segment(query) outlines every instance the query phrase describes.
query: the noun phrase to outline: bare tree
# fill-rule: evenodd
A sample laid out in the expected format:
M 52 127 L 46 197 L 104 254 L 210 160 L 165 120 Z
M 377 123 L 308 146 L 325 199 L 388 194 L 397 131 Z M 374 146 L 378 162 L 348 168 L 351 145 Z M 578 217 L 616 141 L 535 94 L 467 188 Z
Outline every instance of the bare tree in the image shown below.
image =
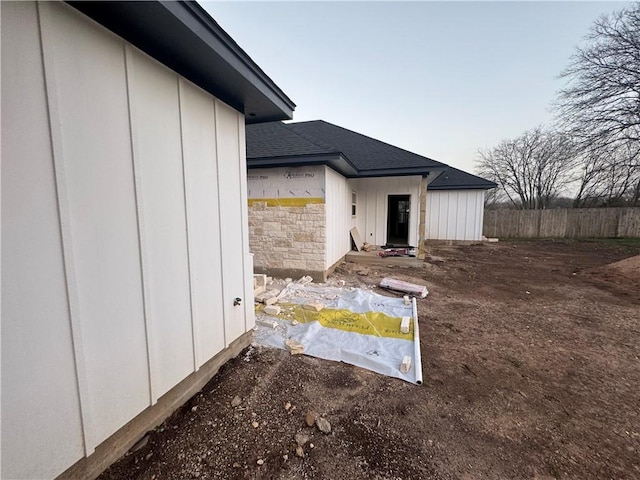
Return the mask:
M 635 143 L 640 141 L 640 3 L 635 3 L 631 7 L 601 18 L 594 23 L 585 39 L 586 45 L 578 48 L 572 57 L 569 66 L 560 74 L 567 82 L 567 86 L 559 92 L 557 106 L 561 119 L 570 129 L 575 138 L 580 138 L 586 147 L 626 143 Z
M 547 208 L 552 200 L 574 179 L 572 172 L 575 162 L 575 148 L 570 138 L 565 135 L 544 131 L 541 126 L 525 133 L 516 139 L 504 140 L 497 146 L 492 149 L 479 151 L 478 172 L 483 176 L 496 182 L 507 197 L 515 207 L 525 209 L 540 209 Z
M 502 188 L 500 186 L 490 189 L 485 192 L 485 196 L 484 205 L 485 209 L 492 210 L 507 208 L 511 207 L 511 202 L 509 202 Z
M 611 204 L 624 200 L 633 205 L 638 203 L 640 159 L 640 3 L 634 3 L 630 7 L 601 18 L 594 23 L 583 44 L 571 58 L 570 65 L 560 74 L 567 82 L 566 87 L 559 92 L 556 107 L 561 129 L 565 130 L 576 142 L 582 151 L 582 165 L 578 192 L 575 202 L 576 206 L 584 206 L 590 203 Z
M 610 148 L 608 152 L 603 149 L 590 149 L 583 152 L 579 171 L 578 188 L 574 202 L 574 207 L 622 206 L 627 205 L 635 206 L 640 205 L 640 169 L 638 165 L 640 161 L 640 149 L 633 149 L 633 145 L 627 144 L 614 148 Z

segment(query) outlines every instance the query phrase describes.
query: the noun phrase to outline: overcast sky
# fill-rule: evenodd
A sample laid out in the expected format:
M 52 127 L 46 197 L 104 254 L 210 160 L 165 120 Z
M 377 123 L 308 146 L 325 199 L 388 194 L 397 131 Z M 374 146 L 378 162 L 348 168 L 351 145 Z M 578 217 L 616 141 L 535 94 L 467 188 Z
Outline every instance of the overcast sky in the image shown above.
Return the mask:
M 618 10 L 629 3 L 603 2 L 200 2 L 212 16 L 297 105 L 293 121 L 321 119 L 471 172 L 475 170 L 478 149 L 495 146 L 502 139 L 515 137 L 526 130 L 553 121 L 550 105 L 562 83 L 558 76 L 593 22 L 603 14 Z

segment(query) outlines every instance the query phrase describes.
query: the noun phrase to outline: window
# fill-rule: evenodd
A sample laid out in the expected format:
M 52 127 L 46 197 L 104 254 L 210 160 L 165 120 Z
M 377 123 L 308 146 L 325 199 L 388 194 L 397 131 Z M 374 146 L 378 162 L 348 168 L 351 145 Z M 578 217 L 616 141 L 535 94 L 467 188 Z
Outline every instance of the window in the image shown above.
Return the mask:
M 351 199 L 352 197 L 351 206 L 351 214 L 353 218 L 354 216 L 355 218 L 356 214 L 357 196 L 355 191 L 354 193 L 352 190 L 352 192 Z

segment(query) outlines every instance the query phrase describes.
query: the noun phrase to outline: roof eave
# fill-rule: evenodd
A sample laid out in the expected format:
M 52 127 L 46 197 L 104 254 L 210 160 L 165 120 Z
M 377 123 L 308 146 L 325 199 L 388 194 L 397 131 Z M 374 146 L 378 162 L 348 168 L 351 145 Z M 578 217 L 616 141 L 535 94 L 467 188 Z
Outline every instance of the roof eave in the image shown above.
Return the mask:
M 440 190 L 487 190 L 498 187 L 494 184 L 492 185 L 486 184 L 482 185 L 466 185 L 444 186 L 429 186 L 428 189 L 429 191 Z
M 350 178 L 357 175 L 356 170 L 346 158 L 338 153 L 329 153 L 325 154 L 316 154 L 288 156 L 261 157 L 257 158 L 247 158 L 247 168 L 293 167 L 301 167 L 309 165 L 327 165 L 337 172 L 346 177 Z
M 362 170 L 352 177 L 356 178 L 381 177 L 406 176 L 427 176 L 444 171 L 448 167 L 444 166 L 422 167 L 399 168 L 385 169 Z
M 446 169 L 446 165 L 438 165 L 431 167 L 418 167 L 386 169 L 357 170 L 345 155 L 337 153 L 322 154 L 281 156 L 247 158 L 247 168 L 254 168 L 285 167 L 300 167 L 308 165 L 315 165 L 322 164 L 327 165 L 339 173 L 348 178 L 363 178 L 405 176 L 429 176 L 436 173 L 440 173 Z
M 66 0 L 70 5 L 170 68 L 245 115 L 247 123 L 291 119 L 295 105 L 286 95 L 206 12 L 195 2 L 169 2 L 147 1 L 141 2 L 101 1 L 89 2 Z

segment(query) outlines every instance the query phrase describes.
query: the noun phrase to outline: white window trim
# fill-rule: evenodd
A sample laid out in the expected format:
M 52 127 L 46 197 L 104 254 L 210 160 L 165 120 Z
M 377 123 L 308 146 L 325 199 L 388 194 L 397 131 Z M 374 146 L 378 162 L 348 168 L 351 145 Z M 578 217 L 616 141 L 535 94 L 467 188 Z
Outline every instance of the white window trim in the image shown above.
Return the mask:
M 351 217 L 356 219 L 357 215 L 357 192 L 352 190 L 351 195 Z

